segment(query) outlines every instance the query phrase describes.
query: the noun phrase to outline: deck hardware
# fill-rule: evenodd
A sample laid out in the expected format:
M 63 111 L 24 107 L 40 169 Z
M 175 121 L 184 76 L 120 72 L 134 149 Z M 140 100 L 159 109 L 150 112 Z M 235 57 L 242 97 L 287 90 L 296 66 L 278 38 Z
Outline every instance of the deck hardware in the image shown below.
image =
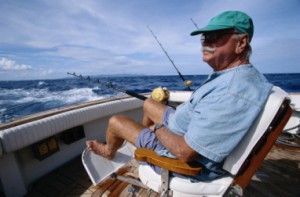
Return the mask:
M 68 145 L 74 142 L 84 138 L 85 137 L 84 128 L 83 126 L 76 126 L 78 127 L 74 127 L 70 129 L 66 130 L 62 132 L 61 138 L 64 142 L 64 143 Z
M 229 197 L 239 197 L 243 196 L 243 190 L 240 186 L 236 184 L 236 185 L 230 187 L 230 190 L 228 194 Z
M 161 176 L 161 185 L 159 189 L 159 193 L 161 193 L 160 197 L 161 196 L 163 197 L 172 196 L 171 192 L 173 191 L 169 190 L 169 182 L 170 178 L 169 174 L 170 174 L 169 170 L 163 169 L 162 167 Z
M 133 185 L 147 189 L 149 189 L 148 187 L 143 184 L 143 183 L 136 179 L 125 176 L 119 175 L 115 173 L 112 173 L 110 177 L 114 179 L 116 179 L 129 183 Z
M 41 161 L 57 152 L 58 150 L 59 152 L 59 147 L 58 142 L 56 136 L 51 136 L 53 137 L 50 137 L 34 144 L 33 143 L 32 149 L 33 147 L 33 151 L 35 158 L 36 158 Z
M 129 187 L 127 191 L 130 193 L 134 194 L 136 191 L 136 189 L 132 186 L 130 187 Z

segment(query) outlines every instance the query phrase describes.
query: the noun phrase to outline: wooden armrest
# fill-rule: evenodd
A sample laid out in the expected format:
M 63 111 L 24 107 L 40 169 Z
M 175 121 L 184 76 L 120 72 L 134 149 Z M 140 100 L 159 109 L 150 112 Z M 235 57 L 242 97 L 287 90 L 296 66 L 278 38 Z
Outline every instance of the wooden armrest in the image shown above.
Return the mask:
M 135 151 L 135 159 L 138 161 L 142 161 L 150 163 L 157 166 L 168 170 L 174 172 L 186 175 L 194 176 L 200 174 L 202 170 L 202 167 L 196 166 L 198 167 L 192 167 L 190 164 L 182 162 L 177 159 L 174 159 L 166 157 L 160 156 L 154 151 L 144 148 L 137 148 Z

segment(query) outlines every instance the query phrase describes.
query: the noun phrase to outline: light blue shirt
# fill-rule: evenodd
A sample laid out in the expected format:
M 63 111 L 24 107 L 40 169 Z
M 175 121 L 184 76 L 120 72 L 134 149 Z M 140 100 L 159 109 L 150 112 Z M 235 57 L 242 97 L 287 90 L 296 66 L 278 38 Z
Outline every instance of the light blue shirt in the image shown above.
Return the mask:
M 253 66 L 249 64 L 218 72 L 212 73 L 208 78 L 192 95 L 188 101 L 178 106 L 174 114 L 170 115 L 168 122 L 168 128 L 175 133 L 184 137 L 187 144 L 201 155 L 196 161 L 204 165 L 206 169 L 203 172 L 196 180 L 208 180 L 213 179 L 225 173 L 222 166 L 224 160 L 236 146 L 247 132 L 264 106 L 273 85 L 267 82 L 264 76 L 256 70 Z M 162 150 L 157 153 L 169 157 L 175 157 L 166 150 Z

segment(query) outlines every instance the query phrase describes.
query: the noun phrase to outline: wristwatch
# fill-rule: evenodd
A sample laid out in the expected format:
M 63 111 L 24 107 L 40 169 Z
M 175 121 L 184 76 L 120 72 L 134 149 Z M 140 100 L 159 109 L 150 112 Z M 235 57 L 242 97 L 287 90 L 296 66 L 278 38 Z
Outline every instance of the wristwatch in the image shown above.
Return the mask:
M 165 124 L 155 124 L 154 131 L 154 132 L 159 129 L 165 126 L 163 125 Z

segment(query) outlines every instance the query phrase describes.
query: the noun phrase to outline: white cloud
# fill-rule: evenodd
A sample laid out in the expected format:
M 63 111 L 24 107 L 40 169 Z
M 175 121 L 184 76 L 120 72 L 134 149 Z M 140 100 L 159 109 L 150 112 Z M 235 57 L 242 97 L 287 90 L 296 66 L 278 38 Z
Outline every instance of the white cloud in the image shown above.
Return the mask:
M 6 58 L 2 58 L 0 61 L 0 70 L 8 71 L 11 70 L 30 70 L 33 68 L 29 65 L 21 64 L 15 64 L 17 63 L 13 60 L 8 59 Z
M 47 69 L 45 70 L 41 70 L 40 73 L 41 75 L 46 76 L 47 76 L 53 73 L 53 70 L 51 69 Z

